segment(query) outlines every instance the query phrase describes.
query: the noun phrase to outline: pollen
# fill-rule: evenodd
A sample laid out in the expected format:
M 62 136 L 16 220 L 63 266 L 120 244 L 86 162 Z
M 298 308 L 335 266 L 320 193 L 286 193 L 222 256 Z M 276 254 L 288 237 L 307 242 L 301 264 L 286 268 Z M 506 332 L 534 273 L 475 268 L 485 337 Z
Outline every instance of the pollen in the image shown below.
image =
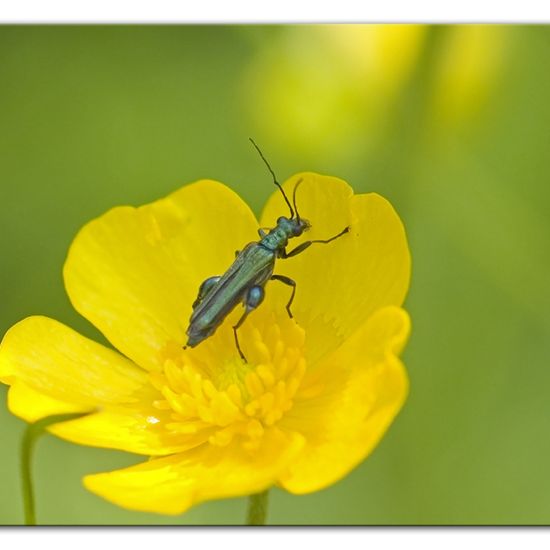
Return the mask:
M 251 328 L 247 335 L 247 356 L 251 362 L 245 363 L 238 357 L 223 361 L 213 369 L 210 365 L 207 369 L 200 358 L 200 353 L 179 352 L 164 361 L 163 370 L 150 373 L 151 382 L 161 395 L 152 403 L 156 409 L 167 412 L 169 420 L 163 427 L 182 438 L 192 437 L 194 441 L 201 440 L 215 446 L 224 447 L 233 442 L 240 443 L 246 450 L 253 450 L 259 446 L 265 431 L 276 424 L 292 409 L 296 395 L 306 372 L 306 360 L 304 356 L 304 332 L 292 319 L 278 324 L 273 320 L 265 330 Z

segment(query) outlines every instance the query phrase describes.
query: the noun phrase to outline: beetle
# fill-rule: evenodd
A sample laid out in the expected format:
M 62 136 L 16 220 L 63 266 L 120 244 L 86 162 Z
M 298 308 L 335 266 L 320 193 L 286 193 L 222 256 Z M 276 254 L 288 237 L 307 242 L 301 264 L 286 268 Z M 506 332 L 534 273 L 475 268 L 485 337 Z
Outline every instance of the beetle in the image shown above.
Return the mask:
M 349 226 L 329 239 L 305 241 L 290 251 L 285 250 L 290 239 L 300 236 L 311 227 L 310 222 L 300 216 L 296 204 L 296 192 L 302 180 L 297 181 L 293 191 L 292 205 L 270 166 L 256 143 L 249 138 L 265 163 L 290 210 L 290 218 L 282 216 L 277 219 L 276 226 L 266 232 L 264 227 L 257 230 L 261 240 L 246 245 L 241 252 L 237 251 L 234 262 L 223 275 L 209 277 L 200 285 L 197 298 L 192 306 L 193 310 L 190 319 L 187 331 L 188 340 L 184 348 L 194 347 L 212 335 L 228 315 L 239 303 L 243 303 L 245 310 L 233 329 L 236 346 L 241 359 L 246 363 L 246 358 L 240 346 L 237 331 L 248 315 L 262 303 L 265 294 L 264 287 L 269 280 L 276 280 L 291 287 L 291 295 L 286 307 L 289 317 L 293 318 L 291 307 L 296 291 L 296 282 L 288 276 L 273 274 L 276 258 L 284 259 L 296 256 L 315 243 L 327 244 L 349 232 Z

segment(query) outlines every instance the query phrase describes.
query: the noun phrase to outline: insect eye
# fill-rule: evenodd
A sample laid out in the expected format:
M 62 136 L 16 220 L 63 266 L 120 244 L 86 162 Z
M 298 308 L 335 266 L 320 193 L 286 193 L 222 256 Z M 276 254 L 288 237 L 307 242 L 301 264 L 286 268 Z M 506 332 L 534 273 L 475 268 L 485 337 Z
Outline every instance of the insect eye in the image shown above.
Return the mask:
M 304 232 L 310 229 L 311 225 L 310 224 L 307 220 L 303 219 L 301 219 L 299 225 L 295 227 L 295 232 L 297 236 L 301 235 Z
M 305 228 L 302 224 L 298 224 L 293 227 L 293 235 L 296 236 L 300 236 L 303 232 Z
M 286 217 L 282 216 L 278 218 L 276 223 L 279 224 L 285 221 L 288 221 Z

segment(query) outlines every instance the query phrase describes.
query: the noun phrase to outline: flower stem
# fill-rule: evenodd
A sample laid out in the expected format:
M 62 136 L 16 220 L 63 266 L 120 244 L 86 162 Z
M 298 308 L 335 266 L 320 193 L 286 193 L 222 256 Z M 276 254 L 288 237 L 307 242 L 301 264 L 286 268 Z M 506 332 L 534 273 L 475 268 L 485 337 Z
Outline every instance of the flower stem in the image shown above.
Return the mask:
M 22 497 L 23 497 L 24 509 L 25 525 L 36 525 L 35 506 L 34 494 L 32 480 L 31 463 L 34 444 L 36 437 L 36 432 L 33 428 L 33 425 L 28 425 L 23 436 L 21 450 L 21 458 L 20 462 L 21 466 Z
M 25 525 L 36 525 L 36 521 L 35 502 L 32 475 L 32 461 L 35 445 L 38 439 L 45 431 L 47 427 L 53 424 L 79 418 L 90 413 L 86 412 L 84 413 L 77 413 L 61 414 L 49 416 L 28 425 L 23 435 L 20 460 L 21 470 L 22 493 L 24 508 Z
M 249 496 L 248 505 L 247 525 L 265 525 L 267 514 L 269 489 L 262 492 Z

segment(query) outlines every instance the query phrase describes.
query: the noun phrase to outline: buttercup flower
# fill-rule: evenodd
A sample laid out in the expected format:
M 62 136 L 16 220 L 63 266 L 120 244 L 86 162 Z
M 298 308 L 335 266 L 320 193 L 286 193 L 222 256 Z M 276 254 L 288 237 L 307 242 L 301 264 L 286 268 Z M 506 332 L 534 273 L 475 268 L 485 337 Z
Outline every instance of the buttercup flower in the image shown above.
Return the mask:
M 298 194 L 299 213 L 312 222 L 312 230 L 296 241 L 328 238 L 350 225 L 350 233 L 327 245 L 314 245 L 301 255 L 277 262 L 275 272 L 290 276 L 298 282 L 291 320 L 286 311 L 290 289 L 276 281 L 267 283 L 265 302 L 247 318 L 238 335 L 248 363 L 240 360 L 231 329 L 243 311 L 239 305 L 212 336 L 193 349 L 183 349 L 188 322 L 199 285 L 206 277 L 222 274 L 245 244 L 256 239 L 258 226 L 273 226 L 278 216 L 287 214 L 287 207 L 278 191 L 270 198 L 259 223 L 245 203 L 232 190 L 212 180 L 199 181 L 145 207 L 118 207 L 85 225 L 72 243 L 64 269 L 65 286 L 75 308 L 101 330 L 118 352 L 95 343 L 54 320 L 38 316 L 25 319 L 9 330 L 0 346 L 0 380 L 11 386 L 7 403 L 14 414 L 30 422 L 52 414 L 94 410 L 89 416 L 51 426 L 50 432 L 75 443 L 119 449 L 152 457 L 148 461 L 125 469 L 85 476 L 84 483 L 89 490 L 124 508 L 177 515 L 200 501 L 258 493 L 276 484 L 297 495 L 319 490 L 343 478 L 373 450 L 404 402 L 408 386 L 404 368 L 398 357 L 409 333 L 408 315 L 400 308 L 409 285 L 410 259 L 403 225 L 389 203 L 377 194 L 355 195 L 344 180 L 302 172 L 285 183 L 287 191 L 303 177 Z
M 422 54 L 429 28 L 425 25 L 396 25 L 332 24 L 328 25 L 288 25 L 278 28 L 268 47 L 260 49 L 244 75 L 243 86 L 244 106 L 261 129 L 302 158 L 314 158 L 321 153 L 332 158 L 348 158 L 351 151 L 363 157 L 386 130 L 388 119 L 398 97 L 409 81 Z
M 440 58 L 438 59 L 431 97 L 433 105 L 433 116 L 439 125 L 450 127 L 460 126 L 479 118 L 480 113 L 499 86 L 500 79 L 507 56 L 507 49 L 512 33 L 509 27 L 496 25 L 456 25 L 448 28 L 446 41 L 441 49 Z

